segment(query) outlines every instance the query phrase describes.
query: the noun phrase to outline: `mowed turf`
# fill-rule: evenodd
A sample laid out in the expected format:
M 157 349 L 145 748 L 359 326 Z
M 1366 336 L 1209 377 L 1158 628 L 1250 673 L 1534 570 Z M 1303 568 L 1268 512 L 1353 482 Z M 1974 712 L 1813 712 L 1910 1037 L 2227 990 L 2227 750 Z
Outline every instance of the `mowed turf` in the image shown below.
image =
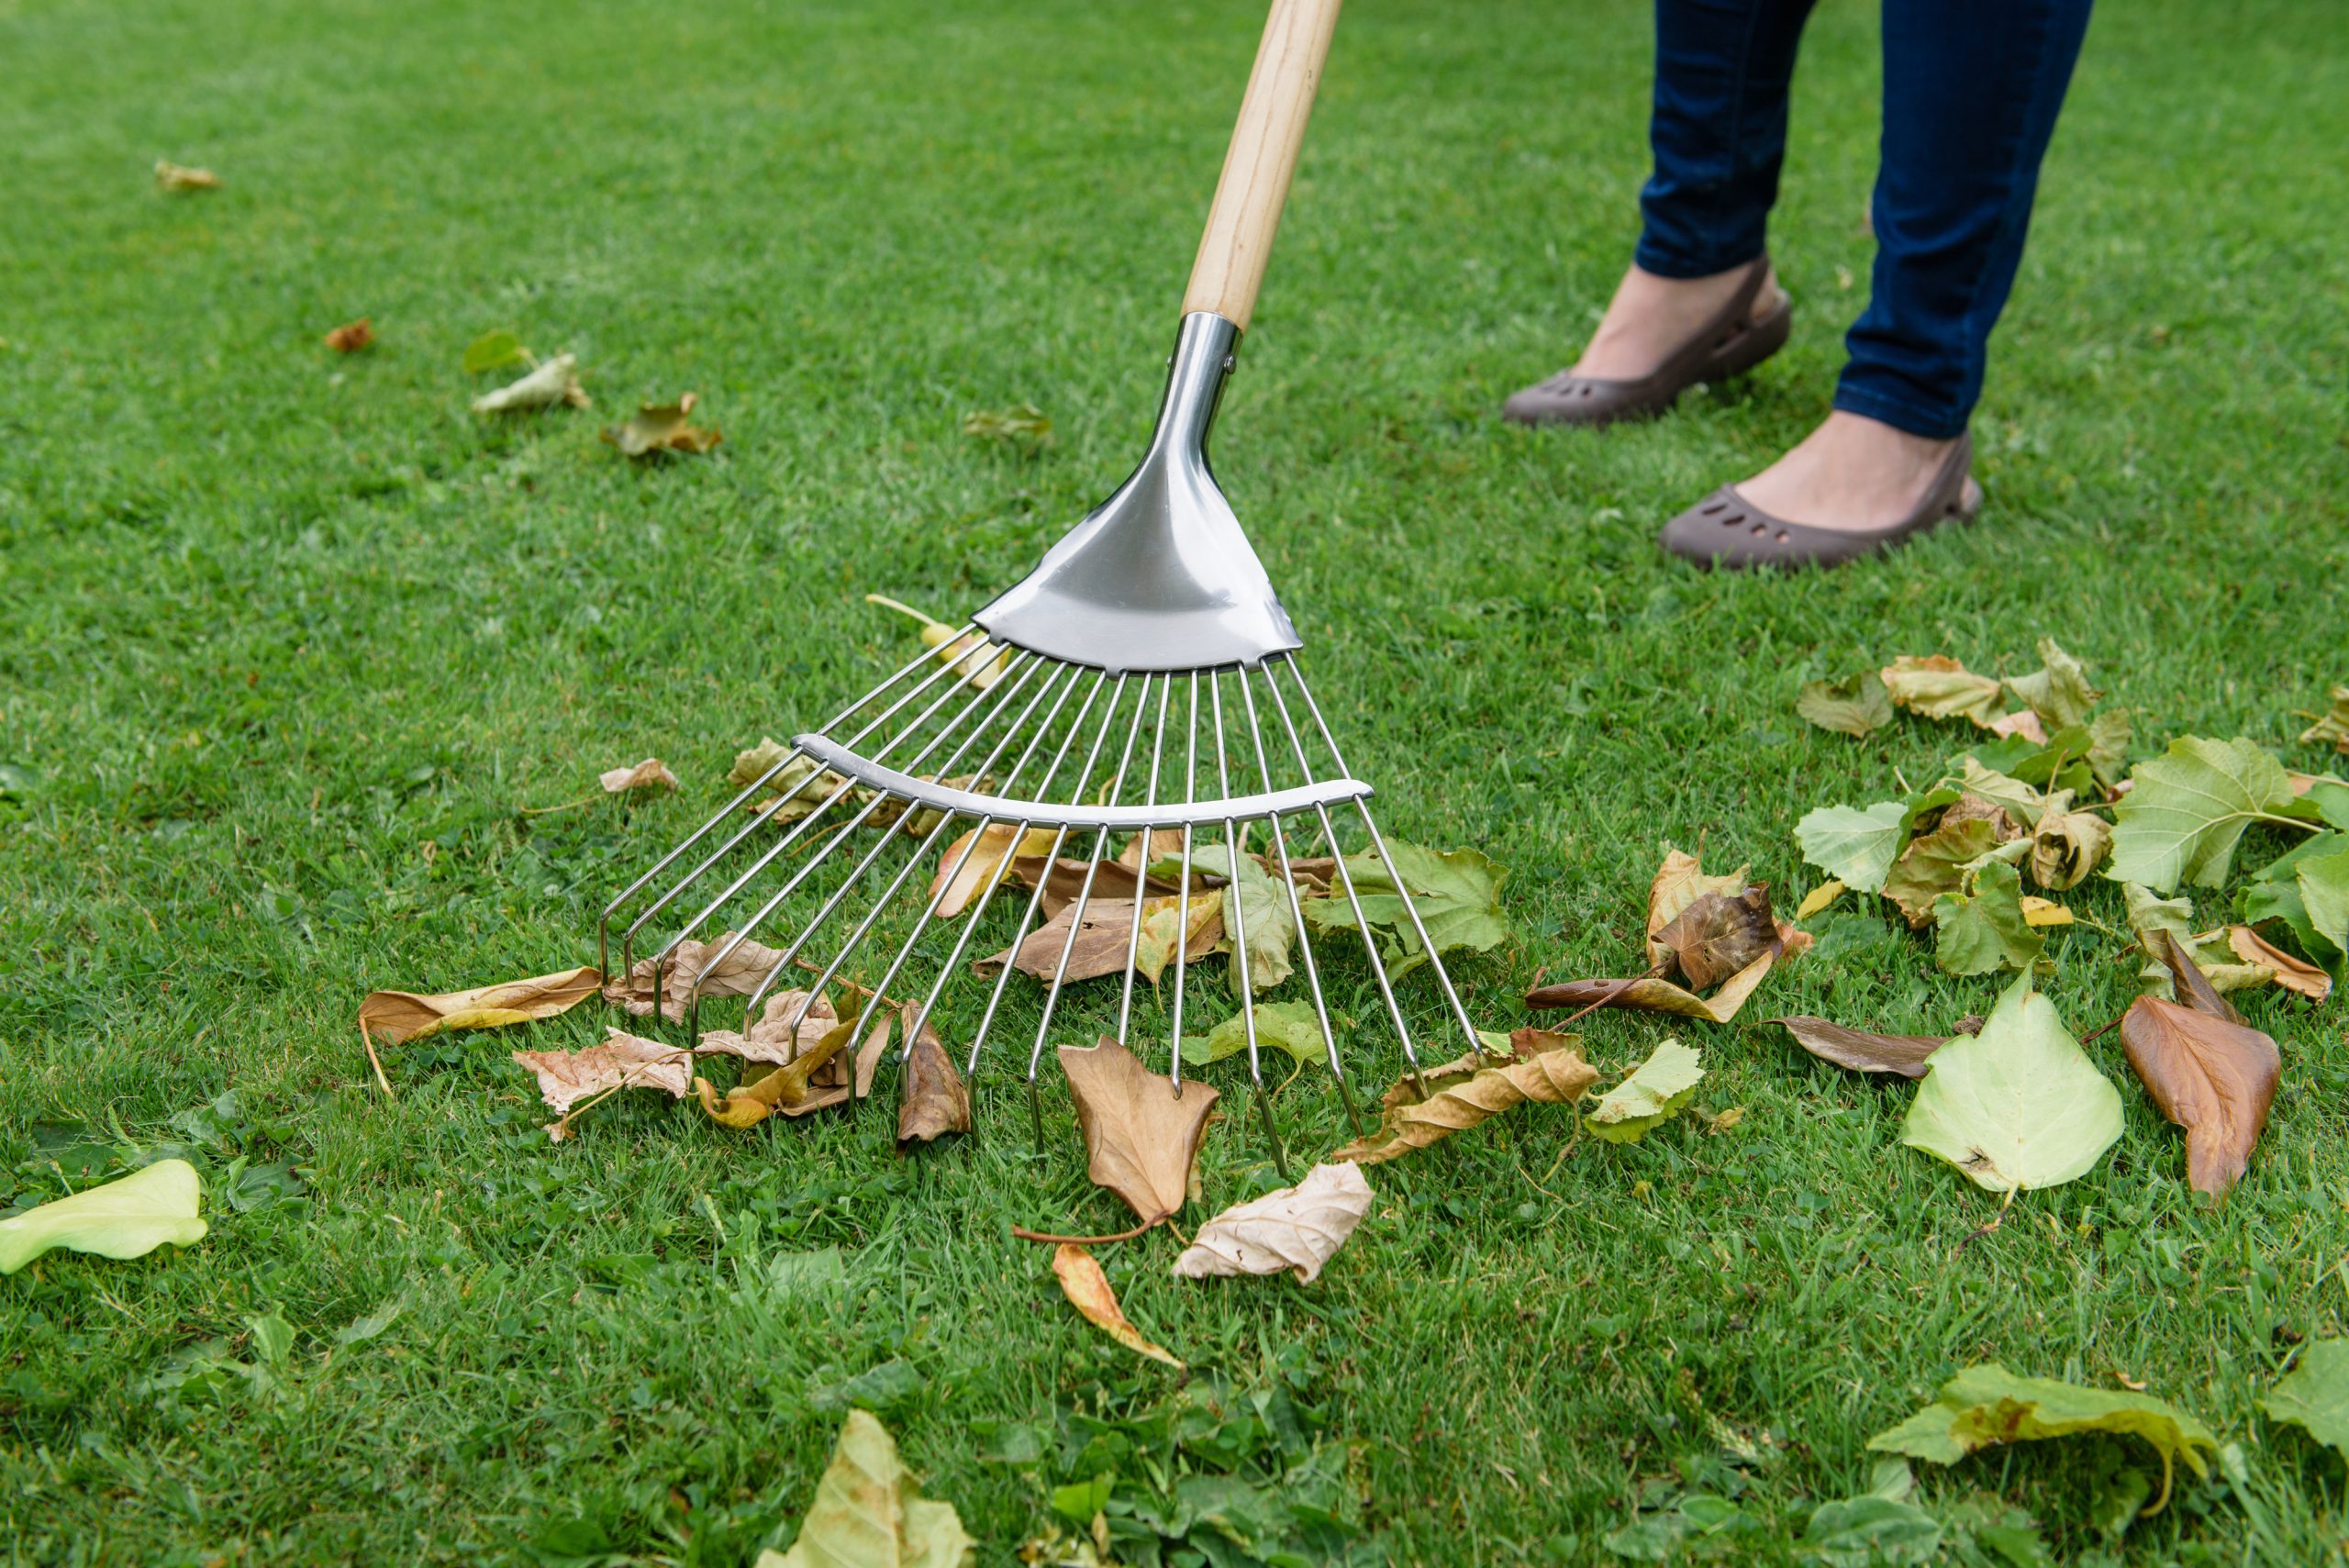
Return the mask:
M 914 1467 L 1002 1563 L 1048 1523 L 1052 1488 L 1111 1472 L 1117 1508 L 1162 1507 L 1200 1475 L 1327 1507 L 1366 1562 L 1589 1562 L 1644 1496 L 1738 1492 L 1743 1561 L 1791 1558 L 1812 1507 L 1869 1485 L 1866 1441 L 1974 1361 L 2170 1396 L 2241 1447 L 2240 1480 L 2193 1481 L 2113 1548 L 2092 1522 L 2100 1475 L 2151 1454 L 2097 1440 L 2000 1451 L 1920 1477 L 1929 1509 L 2025 1508 L 2065 1560 L 2297 1563 L 2343 1551 L 2343 1463 L 2255 1410 L 2296 1340 L 2349 1318 L 2349 1015 L 2251 997 L 2286 1064 L 2270 1127 L 2240 1189 L 2208 1209 L 2110 1034 L 2087 1050 L 2124 1091 L 2128 1130 L 2095 1174 L 2007 1209 L 1898 1138 L 1910 1091 L 1816 1063 L 1761 1019 L 1796 1010 L 1920 1032 L 1987 1009 L 1996 984 L 1941 976 L 1921 944 L 1867 916 L 1773 978 L 1734 1027 L 1690 1026 L 1726 1134 L 1689 1117 L 1631 1147 L 1596 1145 L 1547 1106 L 1374 1172 L 1375 1211 L 1320 1281 L 1176 1282 L 1164 1231 L 1101 1253 L 1136 1322 L 1197 1368 L 1189 1385 L 1085 1326 L 1010 1225 L 1115 1230 L 1049 1066 L 1041 1154 L 1017 1084 L 1032 990 L 977 1077 L 980 1135 L 898 1159 L 885 1106 L 734 1134 L 653 1096 L 603 1106 L 560 1148 L 511 1051 L 590 1043 L 602 1013 L 386 1051 L 394 1098 L 373 1088 L 352 1019 L 369 988 L 451 989 L 593 961 L 593 911 L 718 802 L 736 750 L 816 723 L 916 651 L 871 591 L 960 615 L 1024 569 L 1140 452 L 1193 246 L 1261 20 L 1257 6 L 838 4 L 755 7 L 17 1 L 0 6 L 8 195 L 0 254 L 0 1202 L 28 1205 L 181 1145 L 210 1183 L 208 1239 L 128 1263 L 56 1255 L 0 1284 L 0 1557 L 13 1562 L 743 1562 L 796 1529 L 850 1400 L 878 1404 Z M 1822 412 L 1867 273 L 1876 72 L 1871 9 L 1833 0 L 1811 22 L 1773 254 L 1798 304 L 1796 343 L 1750 382 L 1600 437 L 1503 427 L 1501 396 L 1572 358 L 1633 239 L 1649 36 L 1638 5 L 1360 3 L 1342 22 L 1269 281 L 1219 427 L 1217 468 L 1303 630 L 1317 686 L 1394 834 L 1502 862 L 1515 941 L 1456 967 L 1474 1009 L 1506 1029 L 1534 978 L 1622 973 L 1666 841 L 1800 892 L 1796 818 L 1930 775 L 1964 738 L 1909 720 L 1855 742 L 1798 719 L 1798 685 L 1919 652 L 2016 672 L 2054 634 L 2159 738 L 2243 734 L 2284 750 L 2349 663 L 2349 66 L 2324 4 L 2114 4 L 2092 30 L 1976 428 L 1985 519 L 1881 562 L 1796 581 L 1707 576 L 1658 556 L 1660 520 L 1794 441 Z M 468 415 L 464 344 L 493 328 L 581 358 L 597 408 L 491 421 Z M 632 402 L 691 390 L 727 440 L 710 458 L 632 467 L 594 433 Z M 2080 926 L 2055 935 L 2048 993 L 2082 1034 L 2126 1003 L 2135 967 Z M 1331 961 L 1352 1060 L 1375 1090 L 1400 1063 L 1364 967 Z M 1252 1118 L 1209 1135 L 1200 1217 L 1276 1180 Z M 529 816 L 651 753 L 685 780 L 676 797 Z M 1275 1102 L 1300 1152 L 1343 1137 L 1327 1076 L 1304 1073 Z M 964 412 L 1033 401 L 1055 424 L 1041 453 L 965 438 Z M 1586 1050 L 1619 1070 L 1668 1032 L 1656 1019 L 1598 1016 Z M 158 195 L 157 157 L 219 171 L 217 194 Z M 346 359 L 319 335 L 365 314 L 381 345 Z M 1415 1023 L 1442 1038 L 1424 976 L 1404 986 Z M 295 1332 L 280 1362 L 250 1325 L 274 1313 Z M 2117 926 L 2117 889 L 2075 901 Z

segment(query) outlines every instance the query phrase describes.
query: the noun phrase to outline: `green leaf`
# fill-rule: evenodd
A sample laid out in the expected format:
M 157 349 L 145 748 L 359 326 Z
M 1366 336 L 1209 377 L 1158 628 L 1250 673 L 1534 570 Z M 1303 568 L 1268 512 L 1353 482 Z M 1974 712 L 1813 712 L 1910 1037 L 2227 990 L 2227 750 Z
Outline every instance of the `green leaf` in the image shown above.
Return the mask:
M 1900 802 L 1883 802 L 1862 809 L 1841 806 L 1816 808 L 1799 820 L 1794 832 L 1806 861 L 1858 891 L 1881 894 L 1887 873 L 1901 851 L 1908 817 L 1907 807 Z
M 289 1355 L 295 1339 L 295 1331 L 278 1310 L 273 1309 L 267 1314 L 247 1320 L 252 1344 L 259 1362 L 269 1366 L 282 1366 Z
M 2319 1441 L 2327 1444 L 2349 1460 L 2349 1340 L 2335 1338 L 2315 1341 L 2302 1351 L 2294 1369 L 2258 1402 L 2273 1420 L 2300 1425 Z
M 473 374 L 509 365 L 526 362 L 529 355 L 516 333 L 501 329 L 484 333 L 472 341 L 463 351 L 462 369 L 466 374 Z
M 2246 739 L 2225 742 L 2190 737 L 2173 741 L 2164 756 L 2140 763 L 2134 771 L 2134 786 L 2117 806 L 2112 854 L 2105 874 L 2117 881 L 2135 881 L 2165 895 L 2183 882 L 2213 888 L 2224 884 L 2242 833 L 2255 820 L 2295 825 L 2285 814 L 2295 803 L 2288 773 L 2275 758 Z
M 1475 849 L 1438 851 L 1391 839 L 1385 843 L 1395 867 L 1393 874 L 1375 849 L 1346 859 L 1344 862 L 1365 920 L 1387 940 L 1382 945 L 1402 970 L 1424 962 L 1401 896 L 1395 890 L 1398 873 L 1438 953 L 1458 950 L 1488 951 L 1507 940 L 1509 929 L 1499 906 L 1499 890 L 1508 873 Z M 1303 906 L 1308 921 L 1319 931 L 1355 929 L 1353 908 L 1340 888 L 1314 899 Z
M 1933 831 L 1912 840 L 1884 879 L 1883 894 L 1900 906 L 1912 927 L 1920 927 L 1933 920 L 1936 902 L 1943 895 L 1961 891 L 1966 870 L 1999 847 L 1998 829 L 1985 817 L 1966 817 L 1942 822 Z M 2009 840 L 2028 851 L 2028 840 Z
M 1191 870 L 1224 878 L 1232 884 L 1225 892 L 1225 925 L 1227 944 L 1232 929 L 1231 909 L 1235 904 L 1247 951 L 1248 985 L 1255 992 L 1264 992 L 1287 980 L 1297 929 L 1289 893 L 1248 853 L 1238 855 L 1236 876 L 1230 845 L 1217 843 L 1195 848 L 1191 856 Z M 1236 996 L 1241 992 L 1241 964 L 1236 961 L 1230 965 L 1230 984 Z M 1163 862 L 1170 882 L 1181 880 L 1180 860 Z
M 2069 805 L 2069 792 L 2056 791 L 2053 798 L 2044 790 L 1982 765 L 1971 753 L 1961 759 L 1962 768 L 1959 784 L 1964 793 L 1986 798 L 2004 809 L 2019 828 L 2027 829 L 2035 827 L 2050 806 L 2059 810 Z
M 890 1359 L 839 1381 L 810 1389 L 809 1403 L 817 1408 L 829 1410 L 854 1407 L 878 1411 L 888 1409 L 918 1393 L 927 1381 L 915 1364 L 902 1359 Z
M 2085 757 L 2095 781 L 2108 790 L 2122 777 L 2126 770 L 2127 752 L 2133 737 L 2133 723 L 2128 709 L 2116 709 L 2099 714 L 2088 722 L 2089 742 Z
M 1688 1103 L 1703 1073 L 1698 1051 L 1667 1038 L 1631 1075 L 1598 1099 L 1585 1118 L 1585 1128 L 1598 1138 L 1614 1143 L 1635 1141 Z
M 2337 949 L 2349 951 L 2349 846 L 2335 852 L 2305 860 L 2297 868 L 2295 882 L 2310 926 L 2316 934 Z
M 1831 1568 L 1874 1568 L 1877 1565 L 1911 1565 L 1931 1562 L 1942 1544 L 1942 1527 L 1932 1515 L 1908 1502 L 1871 1495 L 1822 1504 L 1811 1516 L 1801 1541 L 1804 1548 Z
M 0 1274 L 12 1273 L 50 1249 L 61 1247 L 115 1259 L 138 1258 L 166 1242 L 184 1247 L 200 1240 L 209 1229 L 199 1215 L 202 1184 L 195 1168 L 184 1160 L 170 1159 L 152 1163 L 128 1176 L 41 1206 L 0 1221 Z
M 403 1299 L 395 1298 L 372 1313 L 362 1315 L 334 1333 L 334 1340 L 339 1345 L 347 1346 L 365 1342 L 382 1335 L 403 1313 L 406 1304 Z
M 875 1418 L 861 1408 L 849 1411 L 833 1458 L 823 1474 L 794 1545 L 788 1552 L 762 1551 L 753 1568 L 961 1568 L 970 1562 L 976 1542 L 964 1531 L 952 1504 L 919 1497 L 887 1431 Z
M 2321 778 L 2313 783 L 2299 798 L 2300 809 L 2294 814 L 2301 819 L 2320 822 L 2335 830 L 2349 830 L 2349 785 L 2330 778 Z
M 1085 1524 L 1105 1508 L 1113 1493 L 1115 1477 L 1112 1472 L 1103 1471 L 1088 1480 L 1057 1487 L 1052 1494 L 1052 1507 L 1055 1512 L 1080 1524 Z
M 1326 1059 L 1327 1046 L 1314 1008 L 1302 1001 L 1258 1003 L 1252 1010 L 1260 1052 L 1268 1048 L 1278 1048 L 1303 1065 Z M 1185 1036 L 1182 1046 L 1183 1060 L 1191 1066 L 1206 1065 L 1245 1051 L 1247 1023 L 1245 1015 L 1236 1014 L 1215 1026 L 1204 1036 Z M 1502 1052 L 1508 1052 L 1507 1040 L 1503 1036 Z
M 2096 1390 L 2055 1380 L 2019 1376 L 1994 1362 L 1965 1369 L 1942 1388 L 1935 1400 L 1900 1424 L 1871 1439 L 1867 1447 L 1945 1465 L 1990 1445 L 2095 1432 L 2132 1435 L 2152 1444 L 2163 1458 L 2164 1480 L 2156 1510 L 2167 1500 L 2172 1462 L 2181 1456 L 2198 1477 L 2207 1477 L 2210 1468 L 2203 1452 L 2216 1451 L 2216 1439 L 2203 1425 L 2165 1401 L 2143 1394 Z
M 1963 892 L 1941 895 L 1934 903 L 1934 917 L 1939 934 L 1935 962 L 1946 973 L 1958 975 L 1987 974 L 2002 968 L 2029 971 L 2045 945 L 2045 933 L 2027 924 L 2021 904 L 2021 878 L 2012 867 L 1994 862 L 1982 865 Z
M 1863 673 L 1837 682 L 1812 682 L 1802 686 L 1796 704 L 1798 715 L 1820 728 L 1856 737 L 1864 736 L 1891 720 L 1893 714 L 1890 699 L 1882 679 L 1872 673 Z
M 2168 965 L 2166 936 L 2172 937 L 2219 992 L 2225 992 L 2266 984 L 2273 972 L 2263 967 L 2237 962 L 2222 934 L 2199 947 L 2195 940 L 2193 906 L 2190 898 L 2162 899 L 2132 882 L 2123 885 L 2125 917 L 2144 958 L 2139 969 L 2140 993 L 2169 1000 L 2185 1000 L 2176 995 L 2176 980 Z
M 2008 1192 L 2060 1184 L 2092 1170 L 2121 1133 L 2123 1123 L 2120 1093 L 2093 1065 L 2048 1000 L 2033 992 L 2027 972 L 1999 999 L 1979 1034 L 1950 1040 L 1928 1058 L 1928 1073 L 1906 1116 L 1902 1142 L 1946 1160 L 1988 1191 Z
M 2034 712 L 2051 733 L 2084 722 L 2100 694 L 2088 685 L 2082 665 L 2051 639 L 2041 638 L 2036 644 L 2044 667 L 2041 671 L 2008 681 L 2008 689 Z

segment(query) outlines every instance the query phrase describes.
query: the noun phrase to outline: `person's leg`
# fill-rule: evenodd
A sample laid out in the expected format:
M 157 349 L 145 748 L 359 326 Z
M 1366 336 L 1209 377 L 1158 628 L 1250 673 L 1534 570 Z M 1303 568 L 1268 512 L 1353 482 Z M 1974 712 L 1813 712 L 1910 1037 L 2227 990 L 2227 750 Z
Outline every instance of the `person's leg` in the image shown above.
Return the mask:
M 1965 426 L 1981 390 L 1987 338 L 2007 299 L 2022 250 L 2039 172 L 2087 24 L 2091 0 L 1980 0 L 1962 7 L 1940 0 L 1885 0 L 1885 102 L 1881 162 L 1872 209 L 1877 242 L 1870 305 L 1847 335 L 1847 357 L 1829 421 L 1769 470 L 1737 487 L 1743 496 L 1769 514 L 1832 528 L 1884 528 L 1911 510 Z
M 1787 126 L 1788 92 L 1800 31 L 1814 0 L 1655 0 L 1656 49 L 1650 130 L 1653 169 L 1640 197 L 1644 225 L 1634 260 L 1570 375 L 1627 380 L 1648 374 L 1731 304 L 1751 261 L 1763 252 L 1767 214 L 1776 198 Z M 1780 298 L 1774 276 L 1764 284 L 1753 313 L 1766 317 Z

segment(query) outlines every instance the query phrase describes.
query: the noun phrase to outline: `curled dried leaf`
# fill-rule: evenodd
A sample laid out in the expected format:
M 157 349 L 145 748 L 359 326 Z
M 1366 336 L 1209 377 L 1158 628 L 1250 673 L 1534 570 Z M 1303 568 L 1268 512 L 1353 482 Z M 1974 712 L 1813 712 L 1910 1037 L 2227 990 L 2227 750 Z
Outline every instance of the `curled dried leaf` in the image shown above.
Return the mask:
M 364 999 L 357 1018 L 362 1030 L 376 1040 L 394 1043 L 423 1039 L 446 1030 L 489 1028 L 556 1017 L 595 993 L 601 975 L 592 967 L 584 967 L 449 994 L 424 995 L 397 991 L 376 991 Z
M 655 966 L 660 965 L 662 993 L 657 1002 L 661 1014 L 672 1021 L 683 1021 L 699 975 L 699 994 L 704 999 L 749 995 L 767 974 L 780 968 L 783 952 L 728 931 L 708 943 L 690 939 L 678 943 L 664 958 L 658 953 L 636 961 L 627 975 L 606 980 L 602 988 L 605 999 L 640 1018 L 655 1011 L 653 990 Z
M 1391 1095 L 1378 1131 L 1337 1151 L 1331 1159 L 1366 1164 L 1382 1162 L 1434 1143 L 1530 1101 L 1570 1105 L 1588 1088 L 1598 1074 L 1580 1056 L 1576 1040 L 1520 1060 L 1480 1067 L 1462 1080 L 1431 1085 L 1431 1094 L 1424 1102 L 1408 1098 L 1402 1084 Z
M 972 1125 L 971 1104 L 963 1081 L 938 1036 L 925 1019 L 911 1046 L 901 1073 L 902 1096 L 897 1130 L 897 1146 L 901 1153 L 917 1142 L 930 1142 L 948 1133 L 968 1133 Z M 909 1004 L 902 1014 L 907 1029 L 912 1028 L 915 1009 Z
M 1097 1261 L 1082 1246 L 1063 1242 L 1055 1247 L 1052 1268 L 1066 1297 L 1084 1318 L 1133 1352 L 1184 1371 L 1185 1363 L 1168 1351 L 1150 1340 L 1128 1318 Z
M 639 411 L 618 426 L 603 428 L 599 437 L 632 459 L 667 452 L 705 453 L 720 443 L 723 438 L 718 428 L 700 428 L 690 424 L 690 416 L 698 400 L 696 394 L 687 391 L 674 405 L 640 404 Z
M 323 336 L 325 344 L 335 351 L 347 354 L 360 351 L 373 346 L 376 337 L 370 318 L 362 317 L 334 328 Z
M 2268 968 L 2275 973 L 2275 984 L 2320 1004 L 2328 998 L 2332 985 L 2332 976 L 2322 969 L 2274 947 L 2246 925 L 2229 926 L 2227 935 L 2231 948 L 2244 963 Z
M 584 409 L 593 403 L 579 382 L 575 357 L 566 352 L 553 356 L 508 385 L 477 396 L 470 404 L 475 414 L 527 410 L 562 404 Z
M 1895 1074 L 1910 1079 L 1922 1079 L 1927 1070 L 1927 1058 L 1951 1037 L 1882 1034 L 1846 1027 L 1815 1016 L 1795 1015 L 1770 1020 L 1782 1025 L 1802 1048 L 1825 1061 L 1862 1073 Z
M 599 783 L 606 793 L 622 794 L 637 790 L 673 791 L 679 786 L 674 775 L 659 758 L 649 757 L 631 767 L 624 766 L 606 771 L 599 775 Z
M 1987 729 L 2000 719 L 2004 688 L 1997 679 L 1971 673 L 1954 658 L 1938 656 L 1900 656 L 1879 673 L 1893 705 L 1931 718 L 1964 717 Z
M 177 194 L 219 190 L 223 183 L 219 176 L 211 170 L 198 167 L 182 166 L 166 160 L 158 160 L 154 168 L 155 182 L 159 190 Z
M 1690 986 L 1701 992 L 1745 968 L 1777 946 L 1779 939 L 1765 885 L 1750 884 L 1735 895 L 1709 892 L 1698 895 L 1653 937 L 1653 944 L 1669 951 Z
M 604 1042 L 575 1051 L 513 1051 L 512 1060 L 536 1074 L 543 1100 L 558 1116 L 566 1116 L 580 1100 L 623 1087 L 651 1087 L 681 1098 L 688 1092 L 690 1053 L 611 1028 Z
M 949 919 L 960 915 L 971 902 L 1008 874 L 1014 861 L 1026 856 L 1050 856 L 1058 846 L 1060 835 L 1050 829 L 1023 829 L 1015 824 L 998 823 L 963 833 L 944 849 L 929 891 L 936 901 L 933 918 Z

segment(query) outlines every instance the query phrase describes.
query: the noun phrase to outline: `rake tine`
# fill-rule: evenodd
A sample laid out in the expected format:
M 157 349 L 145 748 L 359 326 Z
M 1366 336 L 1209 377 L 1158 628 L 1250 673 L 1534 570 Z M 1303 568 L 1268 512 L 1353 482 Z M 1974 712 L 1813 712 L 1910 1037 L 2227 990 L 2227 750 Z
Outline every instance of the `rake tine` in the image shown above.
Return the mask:
M 1182 1090 L 1180 1047 L 1187 962 L 1189 894 L 1194 849 L 1194 825 L 1186 819 L 1182 826 L 1183 835 L 1177 920 L 1174 934 L 1174 955 L 1175 973 L 1173 1001 L 1169 1077 L 1178 1100 Z M 1186 725 L 1184 798 L 1187 802 L 1196 800 L 1197 697 L 1198 676 L 1193 672 L 1188 682 L 1188 721 Z
M 1246 850 L 1238 824 L 1228 815 L 1224 819 L 1230 875 L 1227 883 L 1226 907 L 1232 919 L 1233 955 L 1238 977 L 1240 1004 L 1252 1095 L 1264 1122 L 1275 1166 L 1285 1183 L 1291 1177 L 1262 1073 L 1254 1011 L 1252 969 L 1246 937 L 1240 859 Z M 1208 678 L 1218 785 L 1220 795 L 1229 800 L 1231 794 L 1224 728 L 1219 672 L 1211 672 Z M 1174 1052 L 1179 1060 L 1181 1044 L 1178 1033 Z
M 1136 871 L 1136 895 L 1131 917 L 1127 964 L 1122 980 L 1116 1038 L 1121 1046 L 1126 1045 L 1139 951 L 1139 940 L 1151 852 L 1154 845 L 1155 828 L 1145 824 L 1141 832 L 1141 846 Z M 1161 675 L 1157 723 L 1153 732 L 1151 765 L 1147 779 L 1144 806 L 1151 809 L 1157 805 L 1164 732 L 1173 682 L 1172 675 Z M 1188 869 L 1186 864 L 1181 873 L 1180 881 L 1187 887 Z M 1182 939 L 1181 917 L 1178 913 L 1178 941 Z

